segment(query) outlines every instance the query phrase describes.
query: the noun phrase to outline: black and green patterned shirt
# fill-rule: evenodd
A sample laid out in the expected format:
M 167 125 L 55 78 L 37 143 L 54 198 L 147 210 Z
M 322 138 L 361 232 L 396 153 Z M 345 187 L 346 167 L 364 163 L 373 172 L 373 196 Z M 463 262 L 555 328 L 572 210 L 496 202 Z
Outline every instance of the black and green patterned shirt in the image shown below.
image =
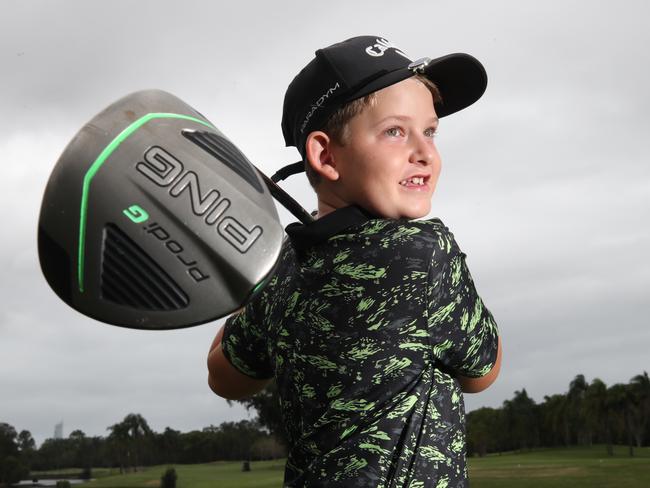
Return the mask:
M 455 375 L 478 377 L 488 373 L 496 359 L 498 333 L 496 324 L 477 293 L 464 258 L 451 233 L 440 220 L 394 220 L 373 218 L 353 205 L 333 212 L 309 225 L 293 224 L 286 228 L 290 239 L 285 242 L 278 267 L 268 285 L 241 313 L 228 319 L 223 340 L 223 353 L 238 370 L 252 378 L 276 378 L 289 442 L 289 452 L 285 472 L 285 487 L 347 487 L 446 488 L 467 486 L 463 395 Z

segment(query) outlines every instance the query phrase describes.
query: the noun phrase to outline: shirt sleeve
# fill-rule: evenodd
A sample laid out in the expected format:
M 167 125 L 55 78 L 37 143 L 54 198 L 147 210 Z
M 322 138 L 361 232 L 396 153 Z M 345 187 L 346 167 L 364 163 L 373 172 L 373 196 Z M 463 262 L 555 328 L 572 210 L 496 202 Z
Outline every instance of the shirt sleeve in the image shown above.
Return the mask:
M 469 377 L 480 377 L 486 375 L 492 368 L 497 358 L 498 338 L 498 329 L 493 317 L 478 294 L 465 261 L 466 256 L 458 247 L 451 233 L 445 227 L 446 233 L 438 239 L 439 245 L 435 248 L 429 273 L 429 305 L 428 326 L 432 341 L 434 356 L 446 367 L 458 374 Z
M 252 304 L 248 304 L 241 312 L 228 318 L 226 322 L 222 343 L 222 348 L 224 355 L 235 368 L 242 373 L 254 379 L 268 379 L 274 376 L 269 354 L 267 336 L 263 328 L 263 323 L 255 318 Z

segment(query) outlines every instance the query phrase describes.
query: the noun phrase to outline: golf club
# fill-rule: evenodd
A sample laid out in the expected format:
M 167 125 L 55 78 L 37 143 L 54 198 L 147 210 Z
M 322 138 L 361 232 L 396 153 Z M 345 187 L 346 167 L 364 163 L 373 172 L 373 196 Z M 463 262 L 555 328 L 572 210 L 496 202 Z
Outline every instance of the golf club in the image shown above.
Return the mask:
M 113 103 L 87 123 L 68 144 L 53 170 L 45 190 L 39 219 L 38 246 L 41 268 L 48 283 L 58 296 L 74 309 L 97 320 L 119 326 L 151 330 L 189 327 L 218 319 L 238 309 L 262 289 L 277 263 L 283 240 L 283 232 L 273 200 L 273 196 L 302 222 L 309 223 L 313 218 L 274 182 L 296 172 L 282 169 L 271 179 L 259 172 L 236 147 L 205 117 L 175 96 L 160 90 L 146 90 L 131 94 Z

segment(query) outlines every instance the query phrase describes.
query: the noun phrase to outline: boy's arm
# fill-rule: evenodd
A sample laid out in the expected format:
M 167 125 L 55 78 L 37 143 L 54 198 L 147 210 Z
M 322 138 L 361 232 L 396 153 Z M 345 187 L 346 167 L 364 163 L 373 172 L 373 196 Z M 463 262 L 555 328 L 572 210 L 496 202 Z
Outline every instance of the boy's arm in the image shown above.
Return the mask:
M 488 388 L 496 379 L 500 371 L 502 354 L 501 338 L 499 336 L 498 343 L 497 358 L 493 367 L 485 376 L 474 378 L 458 375 L 457 378 L 459 381 L 461 388 L 464 393 L 478 393 Z
M 214 393 L 224 398 L 231 400 L 237 400 L 251 396 L 265 388 L 271 379 L 256 379 L 246 375 L 237 370 L 224 355 L 221 342 L 225 331 L 226 324 L 224 324 L 218 332 L 211 345 L 207 360 L 208 372 L 208 384 Z
M 438 257 L 430 269 L 430 280 L 436 285 L 430 288 L 430 306 L 428 323 L 433 343 L 434 355 L 440 362 L 441 366 L 457 378 L 463 391 L 469 393 L 476 393 L 485 389 L 491 385 L 499 374 L 501 359 L 501 344 L 497 325 L 488 309 L 484 305 L 476 290 L 470 273 L 465 262 L 465 255 L 458 247 L 451 233 L 445 228 L 446 233 L 441 235 L 441 249 L 437 252 Z

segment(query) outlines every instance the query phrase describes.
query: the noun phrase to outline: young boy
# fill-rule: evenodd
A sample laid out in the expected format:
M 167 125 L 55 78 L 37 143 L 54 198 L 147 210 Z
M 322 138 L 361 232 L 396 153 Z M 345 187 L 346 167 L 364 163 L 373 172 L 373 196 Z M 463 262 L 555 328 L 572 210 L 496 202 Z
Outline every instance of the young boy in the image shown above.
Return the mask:
M 318 199 L 318 216 L 312 224 L 290 224 L 278 267 L 266 288 L 239 313 L 229 318 L 213 342 L 208 359 L 209 385 L 218 395 L 235 399 L 254 394 L 275 378 L 289 442 L 285 487 L 467 487 L 463 392 L 479 392 L 494 382 L 500 367 L 500 344 L 496 324 L 477 293 L 461 252 L 450 232 L 439 219 L 413 220 L 428 215 L 441 163 L 434 141 L 439 118 L 469 106 L 484 93 L 486 74 L 479 61 L 463 53 L 413 62 L 391 42 L 374 36 L 361 36 L 321 49 L 286 89 L 282 127 L 287 145 L 295 145 L 302 154 L 307 173 Z

